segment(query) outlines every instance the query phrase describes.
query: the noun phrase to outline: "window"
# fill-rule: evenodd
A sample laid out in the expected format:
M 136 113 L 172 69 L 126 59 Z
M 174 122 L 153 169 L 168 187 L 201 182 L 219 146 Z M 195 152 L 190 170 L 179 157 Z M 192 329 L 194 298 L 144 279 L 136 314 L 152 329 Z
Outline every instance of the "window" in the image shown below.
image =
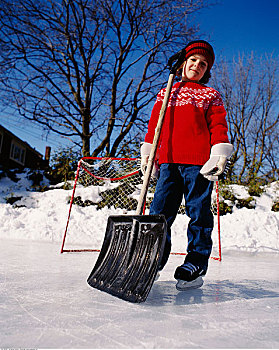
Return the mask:
M 12 141 L 11 145 L 10 158 L 15 161 L 23 165 L 25 164 L 25 158 L 26 150 L 22 146 L 17 143 L 13 141 Z

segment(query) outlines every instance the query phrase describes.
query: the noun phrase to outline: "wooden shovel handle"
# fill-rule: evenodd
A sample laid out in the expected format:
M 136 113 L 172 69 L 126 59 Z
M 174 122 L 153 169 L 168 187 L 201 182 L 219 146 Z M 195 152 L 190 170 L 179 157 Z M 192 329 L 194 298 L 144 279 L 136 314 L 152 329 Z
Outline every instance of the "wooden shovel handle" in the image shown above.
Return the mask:
M 145 202 L 149 184 L 157 150 L 160 136 L 163 123 L 166 112 L 167 107 L 169 100 L 174 79 L 176 74 L 171 73 L 169 76 L 168 82 L 164 98 L 156 128 L 152 146 L 150 154 L 148 160 L 147 168 L 144 176 L 142 188 L 140 194 L 136 211 L 136 215 L 142 215 L 143 207 Z

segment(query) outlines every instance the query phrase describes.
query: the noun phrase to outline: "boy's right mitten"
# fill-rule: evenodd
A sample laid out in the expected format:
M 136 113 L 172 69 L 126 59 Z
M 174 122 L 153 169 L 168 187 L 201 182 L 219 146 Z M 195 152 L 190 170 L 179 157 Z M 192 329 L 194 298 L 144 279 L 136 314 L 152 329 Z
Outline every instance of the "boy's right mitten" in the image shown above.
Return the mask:
M 152 148 L 152 144 L 146 142 L 142 142 L 141 145 L 140 152 L 141 150 L 141 171 L 144 176 L 145 173 L 147 168 L 148 160 Z M 151 175 L 154 178 L 158 178 L 159 172 L 159 168 L 157 164 L 157 160 L 155 160 Z

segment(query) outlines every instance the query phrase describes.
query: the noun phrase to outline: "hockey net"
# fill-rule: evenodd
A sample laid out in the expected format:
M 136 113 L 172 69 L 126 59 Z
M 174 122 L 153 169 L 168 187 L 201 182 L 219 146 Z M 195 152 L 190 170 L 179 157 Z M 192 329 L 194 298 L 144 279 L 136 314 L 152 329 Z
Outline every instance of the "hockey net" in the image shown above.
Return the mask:
M 117 158 L 85 157 L 80 159 L 78 165 L 71 195 L 69 198 L 69 211 L 64 234 L 62 242 L 61 253 L 67 252 L 100 251 L 102 244 L 106 228 L 107 220 L 110 215 L 122 215 L 126 214 L 133 215 L 137 207 L 137 202 L 143 181 L 140 171 L 140 159 L 136 158 Z M 185 213 L 185 207 L 182 201 L 176 220 L 173 225 L 173 249 L 172 254 L 178 254 L 185 255 L 187 234 L 186 233 L 188 219 Z M 213 244 L 212 258 L 216 260 L 221 260 L 220 222 L 219 209 L 219 204 L 218 181 L 214 186 L 211 209 L 214 215 L 214 229 L 212 234 Z M 148 215 L 151 202 L 155 191 L 156 183 L 156 179 L 151 178 L 149 186 L 143 213 Z M 185 243 L 183 246 L 178 246 L 175 242 L 176 234 L 175 229 L 176 221 L 180 232 L 183 225 L 183 239 Z

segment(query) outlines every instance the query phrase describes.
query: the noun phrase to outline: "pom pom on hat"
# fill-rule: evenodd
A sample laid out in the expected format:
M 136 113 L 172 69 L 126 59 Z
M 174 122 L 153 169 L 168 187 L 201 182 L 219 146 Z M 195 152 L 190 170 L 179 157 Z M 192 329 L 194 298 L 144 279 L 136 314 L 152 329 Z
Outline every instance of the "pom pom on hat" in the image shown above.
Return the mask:
M 203 55 L 206 59 L 208 63 L 208 70 L 209 72 L 214 63 L 215 57 L 214 51 L 211 45 L 207 42 L 203 40 L 198 40 L 194 41 L 191 41 L 185 48 L 186 53 L 185 58 L 186 60 L 191 56 L 195 54 L 199 54 Z

